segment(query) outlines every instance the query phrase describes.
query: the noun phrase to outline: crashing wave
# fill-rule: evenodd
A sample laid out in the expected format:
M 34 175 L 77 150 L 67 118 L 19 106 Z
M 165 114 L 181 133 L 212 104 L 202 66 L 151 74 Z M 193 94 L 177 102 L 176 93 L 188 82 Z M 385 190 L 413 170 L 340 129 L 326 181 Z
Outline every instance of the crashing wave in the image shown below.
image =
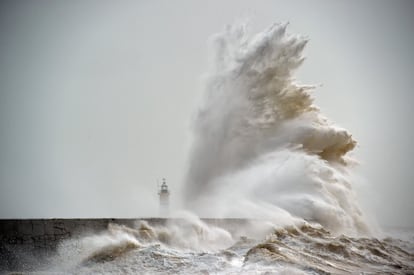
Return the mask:
M 352 160 L 346 154 L 356 146 L 356 142 L 348 131 L 335 125 L 321 114 L 320 110 L 314 105 L 310 92 L 314 86 L 296 84 L 293 74 L 304 60 L 302 53 L 307 41 L 304 37 L 288 34 L 286 30 L 287 24 L 274 24 L 266 30 L 252 36 L 245 25 L 230 26 L 212 39 L 214 53 L 207 78 L 204 101 L 194 124 L 195 141 L 191 155 L 185 195 L 188 207 L 205 217 L 239 217 L 272 219 L 283 225 L 305 220 L 315 221 L 335 232 L 346 232 L 350 234 L 367 234 L 369 229 L 357 204 L 350 180 L 348 163 Z

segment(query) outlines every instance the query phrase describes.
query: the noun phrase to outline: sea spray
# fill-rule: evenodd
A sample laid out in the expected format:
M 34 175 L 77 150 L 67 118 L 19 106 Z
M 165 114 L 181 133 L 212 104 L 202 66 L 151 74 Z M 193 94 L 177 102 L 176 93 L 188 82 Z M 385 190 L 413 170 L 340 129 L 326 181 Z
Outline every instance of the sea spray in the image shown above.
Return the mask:
M 310 92 L 314 86 L 296 84 L 293 74 L 304 60 L 302 53 L 307 41 L 304 37 L 288 34 L 286 30 L 287 24 L 276 24 L 255 35 L 251 35 L 246 25 L 231 25 L 212 39 L 213 51 L 210 68 L 207 75 L 204 100 L 194 124 L 195 141 L 190 159 L 190 166 L 186 183 L 186 204 L 199 215 L 205 217 L 236 217 L 272 219 L 283 225 L 306 221 L 317 222 L 336 233 L 369 234 L 369 228 L 355 198 L 350 180 L 347 153 L 356 146 L 356 142 L 348 131 L 335 125 L 321 114 L 320 110 L 314 105 Z
M 175 218 L 167 220 L 160 224 L 150 225 L 146 220 L 140 220 L 132 227 L 110 223 L 106 229 L 99 233 L 85 233 L 73 238 L 62 241 L 57 248 L 57 255 L 50 262 L 48 270 L 69 270 L 81 266 L 87 266 L 112 261 L 118 258 L 122 258 L 132 250 L 136 251 L 150 249 L 155 246 L 159 247 L 198 252 L 212 252 L 227 248 L 234 244 L 235 240 L 230 232 L 225 229 L 212 224 L 208 224 L 190 212 L 181 211 L 176 213 Z
M 239 236 L 237 232 L 231 232 L 201 220 L 190 213 L 181 213 L 181 218 L 167 221 L 163 224 L 141 221 L 132 227 L 110 224 L 107 231 L 63 242 L 59 248 L 59 253 L 54 266 L 42 270 L 54 273 L 62 272 L 72 274 L 140 274 L 144 273 L 155 274 L 265 274 L 357 274 L 366 272 L 376 274 L 388 273 L 397 274 L 412 274 L 414 270 L 412 248 L 412 242 L 404 242 L 406 248 L 402 245 L 402 241 L 390 238 L 380 240 L 373 238 L 355 238 L 344 235 L 335 236 L 320 225 L 303 222 L 301 225 L 286 226 L 274 229 L 264 238 L 258 235 L 254 238 Z M 250 220 L 251 226 L 262 227 L 261 220 Z M 239 226 L 245 231 L 248 226 Z

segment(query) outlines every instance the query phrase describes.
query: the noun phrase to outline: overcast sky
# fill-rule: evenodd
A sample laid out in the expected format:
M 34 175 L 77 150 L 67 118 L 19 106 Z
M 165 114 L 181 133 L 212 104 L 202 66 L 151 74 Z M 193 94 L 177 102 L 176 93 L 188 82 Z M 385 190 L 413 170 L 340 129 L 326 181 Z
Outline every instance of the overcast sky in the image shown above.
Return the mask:
M 296 77 L 303 84 L 323 84 L 315 93 L 316 103 L 328 117 L 349 130 L 360 143 L 354 154 L 361 162 L 355 187 L 363 205 L 374 212 L 381 224 L 414 226 L 414 166 L 413 161 L 414 119 L 414 2 L 410 1 L 39 1 L 1 1 L 0 9 L 0 218 L 97 217 L 128 217 L 149 216 L 158 214 L 157 179 L 165 177 L 171 188 L 173 202 L 177 205 L 186 172 L 191 140 L 191 120 L 195 113 L 202 89 L 200 77 L 207 67 L 207 39 L 213 34 L 222 30 L 226 24 L 248 18 L 255 30 L 260 30 L 275 22 L 290 22 L 289 32 L 304 34 L 311 39 L 305 51 L 307 59 Z

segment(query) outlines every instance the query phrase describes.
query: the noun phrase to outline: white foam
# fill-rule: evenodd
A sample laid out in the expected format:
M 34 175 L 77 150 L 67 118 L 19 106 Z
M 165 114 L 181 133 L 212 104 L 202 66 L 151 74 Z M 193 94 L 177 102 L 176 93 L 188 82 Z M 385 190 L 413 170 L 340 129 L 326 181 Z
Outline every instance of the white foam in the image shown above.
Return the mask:
M 199 215 L 217 217 L 247 217 L 270 218 L 281 224 L 294 223 L 298 220 L 313 220 L 338 233 L 346 232 L 350 234 L 365 233 L 369 231 L 354 195 L 347 165 L 351 160 L 345 155 L 356 146 L 356 142 L 348 131 L 335 125 L 322 115 L 313 102 L 310 92 L 313 86 L 296 84 L 292 76 L 295 70 L 303 61 L 302 51 L 308 41 L 302 37 L 286 34 L 286 25 L 276 24 L 261 33 L 252 36 L 245 25 L 231 26 L 213 38 L 213 57 L 207 77 L 204 101 L 194 124 L 195 138 L 186 185 L 187 205 Z

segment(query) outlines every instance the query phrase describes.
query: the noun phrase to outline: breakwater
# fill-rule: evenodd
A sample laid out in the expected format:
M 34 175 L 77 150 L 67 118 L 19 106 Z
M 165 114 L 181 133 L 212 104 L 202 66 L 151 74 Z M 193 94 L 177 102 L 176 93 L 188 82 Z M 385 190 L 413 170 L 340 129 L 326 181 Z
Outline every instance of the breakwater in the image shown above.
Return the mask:
M 127 226 L 132 228 L 141 221 L 147 221 L 151 226 L 163 225 L 170 220 L 180 220 L 178 219 L 154 218 L 134 219 L 98 218 L 94 219 L 14 219 L 0 220 L 0 242 L 1 246 L 14 245 L 24 246 L 36 248 L 54 248 L 59 241 L 72 237 L 78 236 L 82 234 L 96 233 L 107 229 L 109 223 L 113 223 Z M 244 219 L 201 219 L 206 223 L 228 229 L 229 231 L 246 222 Z
M 18 219 L 0 220 L 0 243 L 4 246 L 14 245 L 12 246 L 25 246 L 28 248 L 54 248 L 59 241 L 82 234 L 95 233 L 106 229 L 109 223 L 116 223 L 131 226 L 139 219 L 111 219 L 106 219 Z M 155 223 L 160 223 L 165 222 L 163 219 L 151 219 Z
M 136 228 L 141 221 L 145 221 L 152 226 L 162 226 L 171 221 L 180 221 L 180 219 L 170 218 L 118 219 L 116 218 L 95 218 L 93 219 L 6 219 L 0 220 L 0 274 L 2 270 L 32 270 L 43 259 L 53 255 L 61 242 L 67 239 L 99 233 L 106 230 L 109 224 L 113 224 L 124 225 L 130 228 Z M 202 221 L 210 225 L 218 226 L 232 232 L 247 222 L 245 219 L 202 219 Z

